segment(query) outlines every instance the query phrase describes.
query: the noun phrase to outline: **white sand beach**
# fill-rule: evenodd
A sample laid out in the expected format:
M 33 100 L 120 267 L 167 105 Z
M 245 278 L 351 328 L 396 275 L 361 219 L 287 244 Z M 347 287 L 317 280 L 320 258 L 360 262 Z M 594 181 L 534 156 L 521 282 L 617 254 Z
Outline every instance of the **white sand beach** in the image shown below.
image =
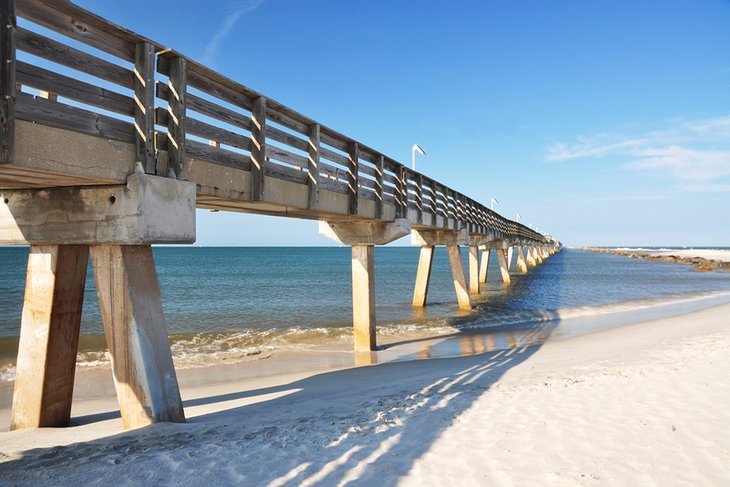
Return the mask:
M 686 314 L 533 345 L 538 334 L 551 333 L 545 324 L 521 337 L 516 349 L 452 358 L 404 361 L 354 368 L 345 367 L 346 359 L 329 363 L 337 369 L 236 378 L 232 368 L 217 367 L 196 371 L 179 371 L 188 424 L 162 424 L 123 433 L 115 411 L 110 383 L 74 405 L 74 418 L 83 425 L 62 429 L 29 430 L 0 433 L 0 480 L 8 485 L 199 485 L 204 481 L 216 485 L 637 485 L 729 485 L 730 476 L 730 303 Z M 80 371 L 78 389 L 87 390 L 109 371 Z M 215 385 L 192 385 L 219 374 L 226 379 Z M 8 403 L 6 386 L 2 393 L 5 422 Z M 265 359 L 252 367 L 266 368 Z M 106 410 L 112 414 L 83 415 Z

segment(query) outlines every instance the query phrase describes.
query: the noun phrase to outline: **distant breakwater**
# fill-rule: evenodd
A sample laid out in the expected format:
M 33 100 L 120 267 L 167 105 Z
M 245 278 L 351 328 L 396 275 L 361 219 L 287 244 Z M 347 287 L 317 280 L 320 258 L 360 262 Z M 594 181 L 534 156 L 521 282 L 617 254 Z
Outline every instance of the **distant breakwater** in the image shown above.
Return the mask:
M 583 247 L 581 250 L 604 253 L 612 255 L 621 256 L 633 259 L 642 259 L 670 263 L 692 265 L 694 271 L 700 272 L 721 271 L 730 273 L 730 262 L 725 262 L 713 259 L 708 259 L 701 257 L 683 257 L 675 255 L 653 255 L 649 253 L 641 253 L 629 250 L 622 250 L 594 247 Z

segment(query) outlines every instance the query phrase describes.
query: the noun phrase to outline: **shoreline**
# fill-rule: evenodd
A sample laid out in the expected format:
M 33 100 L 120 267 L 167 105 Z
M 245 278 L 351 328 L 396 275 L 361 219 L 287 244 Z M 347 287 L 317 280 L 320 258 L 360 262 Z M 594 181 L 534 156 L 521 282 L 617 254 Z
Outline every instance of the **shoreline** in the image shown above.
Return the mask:
M 723 405 L 730 401 L 730 385 L 722 378 L 730 363 L 729 303 L 688 313 L 561 339 L 548 327 L 530 330 L 511 349 L 449 358 L 392 362 L 365 367 L 340 366 L 269 376 L 242 378 L 231 367 L 224 383 L 194 385 L 180 372 L 188 424 L 161 424 L 122 433 L 119 419 L 112 413 L 87 416 L 79 427 L 0 433 L 0 470 L 8 481 L 73 484 L 155 482 L 177 480 L 187 484 L 205 478 L 226 483 L 316 484 L 318 479 L 335 484 L 349 480 L 409 485 L 458 478 L 474 483 L 558 484 L 587 485 L 597 478 L 613 483 L 666 483 L 717 484 L 727 480 L 728 440 L 723 433 L 730 422 L 730 414 Z M 106 399 L 90 399 L 75 403 L 75 415 L 87 408 L 99 412 Z M 534 340 L 540 332 L 548 335 L 545 341 Z
M 659 251 L 650 251 L 652 252 L 598 247 L 581 247 L 580 250 L 603 253 L 618 256 L 622 256 L 633 259 L 642 259 L 667 263 L 692 265 L 694 271 L 701 272 L 721 271 L 730 273 L 730 251 L 724 250 L 681 250 Z

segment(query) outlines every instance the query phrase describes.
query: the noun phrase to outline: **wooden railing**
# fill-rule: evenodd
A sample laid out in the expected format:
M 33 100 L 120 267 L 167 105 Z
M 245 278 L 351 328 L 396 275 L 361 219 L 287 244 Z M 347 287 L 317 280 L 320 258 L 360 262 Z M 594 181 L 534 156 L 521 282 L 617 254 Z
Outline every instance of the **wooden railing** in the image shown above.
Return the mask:
M 430 227 L 438 221 L 453 228 L 467 227 L 474 233 L 498 232 L 511 238 L 545 242 L 550 239 L 527 227 L 503 217 L 470 198 L 421 173 L 412 170 L 363 143 L 342 134 L 161 45 L 62 0 L 2 0 L 2 99 L 1 109 L 3 161 L 12 163 L 14 118 L 86 134 L 135 144 L 136 156 L 147 173 L 186 179 L 191 158 L 250 171 L 250 200 L 265 200 L 265 175 L 309 186 L 307 209 L 317 211 L 320 191 L 327 190 L 347 195 L 349 215 L 358 215 L 358 199 L 375 201 L 375 218 L 383 218 L 383 205 L 394 205 L 396 217 L 412 217 L 414 226 L 423 225 L 427 214 Z M 168 106 L 155 108 L 156 99 Z M 21 21 L 16 27 L 15 8 Z

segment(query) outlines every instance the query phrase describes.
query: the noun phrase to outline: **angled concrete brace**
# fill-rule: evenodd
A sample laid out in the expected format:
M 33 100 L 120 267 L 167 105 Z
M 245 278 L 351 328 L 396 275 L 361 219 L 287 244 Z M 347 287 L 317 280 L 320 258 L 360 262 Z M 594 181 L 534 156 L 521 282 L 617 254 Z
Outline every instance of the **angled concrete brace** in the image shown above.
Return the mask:
M 496 252 L 500 269 L 501 276 L 503 281 L 505 285 L 509 285 L 511 282 L 509 271 L 509 267 L 507 261 L 507 249 L 510 248 L 509 242 L 502 240 L 495 245 Z
M 384 245 L 409 234 L 411 229 L 409 219 L 401 218 L 391 222 L 374 221 L 325 222 L 320 220 L 319 233 L 335 241 L 352 247 L 352 292 L 354 347 L 355 351 L 371 351 L 377 349 L 376 336 L 375 279 L 374 262 L 374 245 Z
M 419 262 L 419 272 L 417 277 L 413 300 L 414 306 L 425 306 L 432 259 L 433 247 L 437 245 L 446 245 L 457 299 L 460 309 L 472 309 L 472 303 L 465 277 L 462 263 L 460 245 L 469 245 L 469 235 L 466 229 L 460 230 L 415 230 L 411 232 L 413 244 L 421 246 L 421 258 Z
M 142 174 L 132 174 L 126 185 L 36 190 L 2 190 L 0 196 L 0 243 L 31 244 L 11 423 L 14 428 L 68 425 L 69 421 L 83 293 L 88 256 L 91 251 L 104 325 L 123 424 L 127 429 L 159 421 L 185 421 L 165 326 L 151 248 L 152 243 L 192 243 L 195 239 L 195 184 Z

